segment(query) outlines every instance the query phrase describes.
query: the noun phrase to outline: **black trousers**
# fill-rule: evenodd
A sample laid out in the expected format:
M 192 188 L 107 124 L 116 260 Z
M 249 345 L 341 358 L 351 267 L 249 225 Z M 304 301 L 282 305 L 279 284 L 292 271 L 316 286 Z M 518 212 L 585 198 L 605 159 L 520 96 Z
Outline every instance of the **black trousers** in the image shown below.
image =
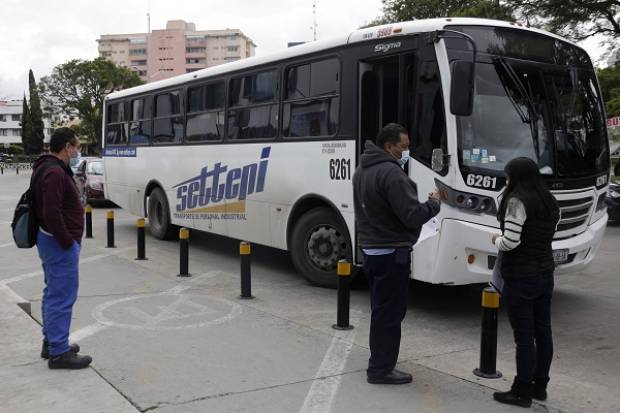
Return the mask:
M 394 368 L 398 358 L 401 334 L 401 323 L 405 316 L 407 308 L 408 291 L 411 262 L 411 250 L 407 248 L 399 248 L 391 254 L 373 256 L 364 254 L 363 267 L 369 282 L 372 313 L 371 317 L 369 342 L 371 355 L 367 372 L 368 377 L 377 377 L 391 372 Z
M 516 353 L 517 375 L 514 383 L 526 386 L 534 380 L 546 383 L 549 379 L 549 372 L 553 355 L 553 346 L 550 309 L 554 283 L 553 271 L 551 274 L 543 274 L 516 279 L 506 279 L 503 290 L 502 299 L 505 305 L 513 331 L 516 345 Z

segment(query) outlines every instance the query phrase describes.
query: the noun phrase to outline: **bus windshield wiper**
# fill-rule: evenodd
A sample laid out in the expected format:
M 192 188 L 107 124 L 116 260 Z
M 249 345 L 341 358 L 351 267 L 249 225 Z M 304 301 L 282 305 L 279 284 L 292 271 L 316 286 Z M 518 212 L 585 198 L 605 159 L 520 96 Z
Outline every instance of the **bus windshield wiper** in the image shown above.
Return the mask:
M 502 56 L 497 56 L 494 60 L 503 70 L 520 96 L 525 102 L 528 109 L 529 116 L 526 116 L 512 95 L 512 91 L 507 86 L 502 76 L 499 76 L 505 91 L 517 111 L 523 122 L 529 124 L 536 156 L 540 157 L 538 127 L 537 122 L 541 117 L 536 108 L 530 82 L 528 81 L 528 88 L 526 88 L 519 76 L 509 62 Z M 527 73 L 523 76 L 527 78 Z

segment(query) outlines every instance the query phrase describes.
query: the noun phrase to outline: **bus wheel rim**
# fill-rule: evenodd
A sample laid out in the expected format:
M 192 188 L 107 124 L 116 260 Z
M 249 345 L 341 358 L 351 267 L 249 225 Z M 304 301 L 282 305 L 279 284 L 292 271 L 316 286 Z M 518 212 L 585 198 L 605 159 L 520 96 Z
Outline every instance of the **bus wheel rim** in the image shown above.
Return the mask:
M 321 225 L 313 228 L 307 242 L 307 252 L 312 264 L 324 271 L 331 271 L 336 269 L 339 260 L 345 255 L 346 247 L 346 241 L 343 235 L 337 231 L 334 227 Z

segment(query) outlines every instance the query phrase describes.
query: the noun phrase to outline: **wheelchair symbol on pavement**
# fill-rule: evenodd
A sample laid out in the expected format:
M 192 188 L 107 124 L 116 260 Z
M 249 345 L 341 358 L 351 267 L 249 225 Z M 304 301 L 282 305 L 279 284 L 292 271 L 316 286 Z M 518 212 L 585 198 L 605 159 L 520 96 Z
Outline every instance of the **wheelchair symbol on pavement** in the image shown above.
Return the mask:
M 100 323 L 106 326 L 138 330 L 175 330 L 213 326 L 227 322 L 240 314 L 241 308 L 238 304 L 222 298 L 210 296 L 203 293 L 184 293 L 182 289 L 177 288 L 167 292 L 126 297 L 101 304 L 93 312 L 93 317 Z

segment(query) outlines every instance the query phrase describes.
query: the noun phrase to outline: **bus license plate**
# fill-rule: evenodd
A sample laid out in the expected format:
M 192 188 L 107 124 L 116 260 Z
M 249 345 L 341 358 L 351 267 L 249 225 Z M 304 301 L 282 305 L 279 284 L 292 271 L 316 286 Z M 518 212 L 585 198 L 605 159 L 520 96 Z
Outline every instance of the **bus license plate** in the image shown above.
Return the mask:
M 569 250 L 567 249 L 562 249 L 558 250 L 554 250 L 553 253 L 553 257 L 556 265 L 557 264 L 558 265 L 566 263 L 568 260 L 568 254 Z

